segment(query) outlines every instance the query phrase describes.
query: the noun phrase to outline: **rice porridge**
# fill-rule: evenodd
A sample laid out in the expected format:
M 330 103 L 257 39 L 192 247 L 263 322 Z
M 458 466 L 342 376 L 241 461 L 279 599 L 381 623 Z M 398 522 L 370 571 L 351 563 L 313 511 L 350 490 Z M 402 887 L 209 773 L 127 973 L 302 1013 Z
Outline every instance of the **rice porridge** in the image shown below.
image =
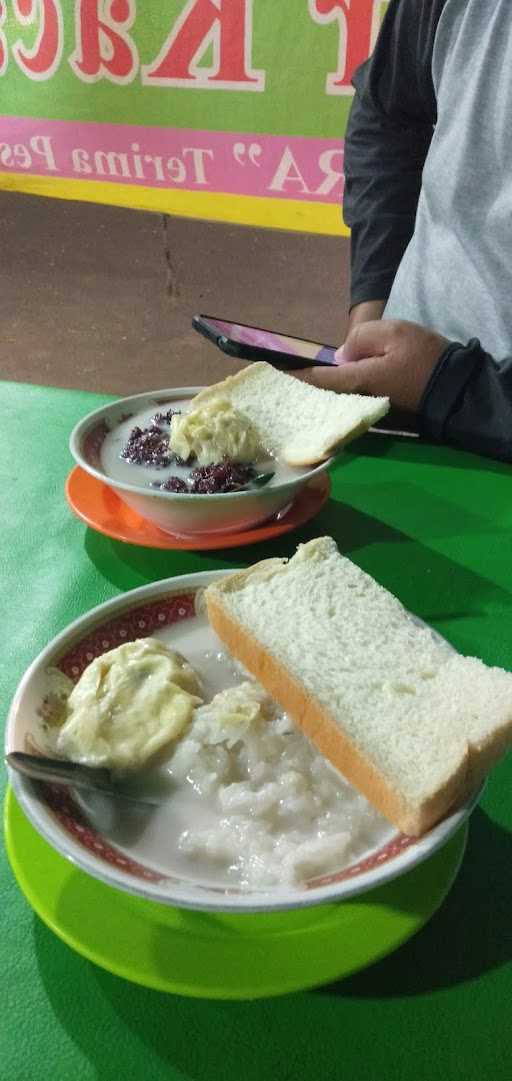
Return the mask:
M 218 868 L 230 880 L 249 888 L 296 884 L 315 876 L 339 869 L 379 842 L 390 826 L 341 776 L 255 682 L 249 680 L 216 696 L 209 705 L 197 708 L 191 725 L 169 761 L 168 770 L 178 787 L 190 785 L 204 808 L 209 807 L 209 822 L 191 824 L 178 835 L 178 850 L 194 864 Z

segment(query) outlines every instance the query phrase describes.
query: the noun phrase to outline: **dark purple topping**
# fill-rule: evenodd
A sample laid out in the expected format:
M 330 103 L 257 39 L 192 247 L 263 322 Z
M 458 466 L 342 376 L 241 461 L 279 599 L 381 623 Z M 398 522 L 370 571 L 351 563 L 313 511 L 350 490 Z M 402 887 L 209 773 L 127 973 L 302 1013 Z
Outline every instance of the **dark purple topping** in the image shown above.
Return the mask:
M 173 415 L 181 415 L 181 411 L 170 408 L 165 414 L 160 412 L 155 414 L 150 421 L 150 425 L 153 426 L 170 425 L 172 421 Z
M 214 463 L 194 469 L 189 476 L 188 482 L 175 475 L 170 476 L 164 483 L 152 482 L 151 486 L 164 491 L 183 493 L 204 494 L 211 494 L 240 491 L 245 489 L 257 476 L 256 470 L 250 463 L 236 463 L 225 460 L 219 463 Z M 265 475 L 265 481 L 271 478 L 274 474 Z
M 132 429 L 126 445 L 121 453 L 121 457 L 132 464 L 152 466 L 158 468 L 164 468 L 171 464 L 173 457 L 169 450 L 169 434 L 152 424 L 148 429 L 142 429 L 137 426 Z
M 190 492 L 200 494 L 211 494 L 240 491 L 244 489 L 256 475 L 256 471 L 250 463 L 236 463 L 226 460 L 218 463 L 212 463 L 194 469 L 190 475 Z
M 160 490 L 178 493 L 188 493 L 189 489 L 185 481 L 177 476 L 173 475 L 160 485 L 159 484 Z

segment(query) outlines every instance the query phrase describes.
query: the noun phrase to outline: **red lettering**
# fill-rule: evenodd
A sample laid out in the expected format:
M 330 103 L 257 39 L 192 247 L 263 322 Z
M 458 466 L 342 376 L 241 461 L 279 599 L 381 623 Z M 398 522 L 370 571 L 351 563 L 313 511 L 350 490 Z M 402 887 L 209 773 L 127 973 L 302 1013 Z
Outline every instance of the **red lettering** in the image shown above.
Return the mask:
M 132 38 L 128 33 L 135 19 L 135 0 L 78 0 L 76 7 L 76 45 L 75 50 L 69 61 L 74 71 L 83 81 L 92 82 L 104 77 L 113 82 L 125 84 L 133 80 L 138 68 L 138 53 Z
M 338 22 L 339 28 L 338 66 L 336 72 L 328 75 L 326 86 L 327 93 L 344 93 L 352 91 L 351 82 L 355 69 L 368 58 L 371 51 L 376 0 L 309 0 L 310 13 L 315 22 L 323 24 Z
M 7 67 L 7 44 L 5 36 L 1 29 L 6 20 L 6 8 L 3 0 L 0 0 L 0 76 L 4 73 Z
M 38 28 L 36 40 L 32 48 L 27 48 L 20 39 L 14 43 L 12 51 L 17 64 L 28 77 L 35 80 L 47 79 L 54 74 L 61 60 L 63 43 L 62 12 L 58 0 L 13 0 L 14 14 L 20 25 L 31 25 L 37 22 Z
M 251 67 L 252 39 L 252 0 L 188 0 L 186 6 L 170 32 L 157 58 L 143 69 L 143 83 L 154 84 L 229 88 L 256 90 L 264 90 L 264 73 L 253 71 Z M 213 48 L 213 66 L 209 68 L 197 66 L 211 44 Z

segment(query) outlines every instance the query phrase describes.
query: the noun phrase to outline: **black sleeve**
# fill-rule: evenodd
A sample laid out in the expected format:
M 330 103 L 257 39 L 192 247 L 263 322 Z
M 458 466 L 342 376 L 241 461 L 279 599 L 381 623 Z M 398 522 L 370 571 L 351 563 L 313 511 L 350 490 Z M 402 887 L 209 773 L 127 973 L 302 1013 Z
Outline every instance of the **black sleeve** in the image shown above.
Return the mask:
M 477 339 L 472 339 L 467 346 L 454 342 L 450 344 L 437 364 L 426 388 L 419 410 L 420 432 L 433 441 L 453 444 L 482 455 L 512 463 L 512 356 L 498 364 L 495 359 L 484 351 Z
M 432 78 L 432 54 L 437 24 L 446 0 L 391 0 L 373 53 L 370 59 L 356 71 L 353 81 L 355 93 L 345 140 L 345 189 L 343 209 L 345 221 L 351 228 L 351 255 L 352 273 L 351 304 L 373 299 L 387 299 L 401 258 L 413 232 L 422 171 L 436 120 L 436 101 Z

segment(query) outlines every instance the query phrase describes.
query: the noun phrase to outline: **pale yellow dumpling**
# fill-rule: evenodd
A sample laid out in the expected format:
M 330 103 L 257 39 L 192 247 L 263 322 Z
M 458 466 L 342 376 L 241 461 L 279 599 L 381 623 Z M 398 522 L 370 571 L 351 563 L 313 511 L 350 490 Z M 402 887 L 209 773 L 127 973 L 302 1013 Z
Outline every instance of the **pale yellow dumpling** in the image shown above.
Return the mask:
M 180 654 L 170 649 L 157 639 L 145 638 L 121 645 L 91 662 L 72 691 L 67 702 L 66 718 L 56 741 L 56 753 L 83 764 L 120 769 L 131 769 L 141 766 L 168 743 L 178 737 L 191 720 L 194 708 L 202 702 L 199 680 L 193 669 Z
M 248 417 L 237 411 L 227 399 L 217 398 L 187 413 L 173 417 L 169 444 L 171 451 L 186 460 L 193 454 L 200 466 L 221 461 L 226 458 L 233 462 L 254 462 L 265 456 L 259 433 Z

